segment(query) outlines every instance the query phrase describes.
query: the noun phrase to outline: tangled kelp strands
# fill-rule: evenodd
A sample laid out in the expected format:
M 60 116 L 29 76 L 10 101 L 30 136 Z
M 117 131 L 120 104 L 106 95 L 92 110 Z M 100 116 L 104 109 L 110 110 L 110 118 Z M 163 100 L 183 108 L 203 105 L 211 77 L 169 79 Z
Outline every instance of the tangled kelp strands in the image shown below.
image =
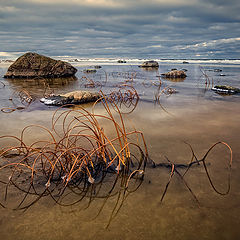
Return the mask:
M 110 93 L 107 97 L 108 100 L 113 103 L 116 104 L 121 111 L 122 114 L 126 113 L 130 113 L 134 111 L 137 105 L 139 100 L 139 96 L 136 90 L 133 86 L 127 84 L 123 84 L 118 86 L 118 90 L 112 91 Z
M 84 76 L 80 78 L 80 81 L 84 83 L 84 87 L 87 88 L 95 88 L 100 87 L 100 88 L 104 85 L 99 81 L 93 81 L 93 79 L 89 78 L 91 77 Z
M 49 196 L 58 204 L 62 206 L 70 206 L 80 202 L 84 199 L 89 199 L 89 205 L 95 198 L 104 198 L 107 200 L 109 197 L 119 195 L 118 199 L 114 208 L 111 218 L 118 212 L 126 195 L 135 190 L 141 185 L 143 178 L 148 155 L 144 138 L 142 133 L 135 130 L 128 132 L 125 127 L 124 121 L 120 112 L 114 103 L 108 103 L 104 96 L 101 102 L 105 110 L 105 114 L 99 114 L 80 108 L 77 110 L 65 110 L 61 108 L 56 111 L 52 118 L 52 130 L 48 129 L 43 126 L 33 125 L 25 127 L 22 131 L 20 137 L 12 136 L 2 136 L 0 139 L 2 144 L 9 142 L 9 147 L 2 148 L 0 156 L 3 161 L 0 168 L 1 200 L 0 206 L 5 207 L 10 207 L 16 209 L 27 209 L 43 197 Z M 50 137 L 47 139 L 40 139 L 29 144 L 25 141 L 27 133 L 35 128 L 44 131 Z M 106 121 L 108 127 L 112 126 L 114 130 L 113 134 L 108 135 L 106 130 L 101 124 L 102 121 Z M 14 207 L 7 202 L 14 194 Z M 112 112 L 113 106 L 115 115 Z M 12 143 L 14 140 L 16 144 Z
M 80 79 L 79 77 L 80 85 L 80 87 L 91 88 L 98 88 L 100 89 L 105 86 L 108 80 L 108 75 L 106 71 L 102 69 L 99 69 L 98 72 L 95 68 L 94 71 L 95 72 L 89 72 L 91 73 L 90 75 L 88 74 L 83 75 Z M 86 73 L 84 70 L 83 73 Z

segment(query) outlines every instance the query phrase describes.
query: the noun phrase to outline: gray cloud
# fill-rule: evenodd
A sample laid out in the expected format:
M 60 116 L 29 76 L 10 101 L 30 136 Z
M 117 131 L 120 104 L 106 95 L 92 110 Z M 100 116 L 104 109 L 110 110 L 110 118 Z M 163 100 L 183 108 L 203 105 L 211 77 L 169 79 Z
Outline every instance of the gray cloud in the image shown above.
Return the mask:
M 66 1 L 58 0 L 53 1 L 39 0 L 33 0 L 11 1 L 1 0 L 0 5 L 0 50 L 3 57 L 5 52 L 19 52 L 34 51 L 51 56 L 64 55 L 70 55 L 86 57 L 102 57 L 107 56 L 111 57 L 170 58 L 196 58 L 200 56 L 204 58 L 239 58 L 240 32 L 239 26 L 240 20 L 239 14 L 240 4 L 238 0 L 171 0 L 167 1 L 159 0 L 151 0 L 147 2 L 142 0 L 124 0 L 120 1 L 112 0 L 70 0 Z

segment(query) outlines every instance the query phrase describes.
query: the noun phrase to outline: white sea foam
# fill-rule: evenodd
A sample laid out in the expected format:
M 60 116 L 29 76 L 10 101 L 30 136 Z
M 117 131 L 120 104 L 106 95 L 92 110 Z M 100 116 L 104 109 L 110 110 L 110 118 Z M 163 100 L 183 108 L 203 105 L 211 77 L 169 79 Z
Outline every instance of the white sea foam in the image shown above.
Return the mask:
M 145 61 L 152 60 L 154 60 L 160 63 L 165 64 L 163 63 L 170 64 L 184 64 L 182 63 L 187 62 L 190 64 L 196 64 L 200 65 L 207 64 L 227 64 L 240 65 L 240 59 L 234 59 L 236 60 L 230 59 L 220 59 L 222 60 L 216 59 L 188 59 L 190 60 L 182 59 L 147 59 L 127 58 L 69 58 L 64 60 L 72 63 L 72 64 L 81 66 L 82 65 L 94 65 L 98 64 L 105 65 L 125 65 L 129 64 L 134 65 L 138 65 Z M 126 63 L 118 63 L 118 59 L 119 61 L 121 59 L 126 61 Z
M 154 60 L 160 63 L 165 64 L 163 63 L 170 64 L 183 64 L 183 62 L 187 62 L 190 64 L 196 64 L 200 65 L 207 64 L 225 64 L 240 65 L 240 59 L 172 59 L 150 58 L 121 58 L 123 57 L 115 58 L 85 58 L 74 56 L 68 56 L 64 55 L 66 56 L 51 56 L 54 58 L 69 62 L 74 65 L 77 66 L 82 66 L 86 65 L 86 66 L 102 64 L 100 65 L 125 65 L 129 64 L 134 65 L 138 65 L 145 61 L 150 60 Z M 0 59 L 0 63 L 4 63 L 11 64 L 13 60 Z M 125 63 L 118 63 L 118 60 L 124 60 L 127 62 Z
M 56 100 L 47 99 L 45 98 L 41 98 L 40 101 L 41 102 L 45 104 L 46 105 L 51 105 L 55 104 L 55 102 Z

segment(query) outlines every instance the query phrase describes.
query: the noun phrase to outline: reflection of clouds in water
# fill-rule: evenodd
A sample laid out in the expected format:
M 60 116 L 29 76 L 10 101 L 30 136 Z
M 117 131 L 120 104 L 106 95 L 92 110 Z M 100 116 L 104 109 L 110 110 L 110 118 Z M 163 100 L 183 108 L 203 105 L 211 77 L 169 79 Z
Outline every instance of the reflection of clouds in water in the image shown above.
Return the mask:
M 43 96 L 44 92 L 48 90 L 49 91 L 64 91 L 64 89 L 72 88 L 76 86 L 77 80 L 76 82 L 77 78 L 75 77 L 72 77 L 68 78 L 42 78 L 26 79 L 28 78 L 20 79 L 22 78 L 10 79 L 11 78 L 6 79 L 12 89 L 16 89 L 20 90 L 24 89 L 28 91 L 30 92 L 28 93 L 35 95 L 39 97 Z
M 170 78 L 164 77 L 165 80 L 172 82 L 182 82 L 187 78 Z

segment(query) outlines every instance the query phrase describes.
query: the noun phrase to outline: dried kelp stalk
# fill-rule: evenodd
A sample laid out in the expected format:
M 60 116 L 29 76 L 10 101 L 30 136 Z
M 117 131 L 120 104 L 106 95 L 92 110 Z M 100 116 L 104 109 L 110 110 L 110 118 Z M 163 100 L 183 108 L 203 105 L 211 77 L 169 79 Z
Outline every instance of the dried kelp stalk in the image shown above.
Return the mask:
M 102 85 L 99 81 L 95 81 L 92 79 L 86 76 L 82 76 L 80 80 L 86 82 L 88 82 L 84 84 L 85 89 L 86 88 L 91 88 L 102 87 Z
M 0 169 L 0 182 L 1 206 L 6 207 L 12 194 L 18 193 L 10 202 L 14 202 L 14 209 L 27 209 L 43 197 L 49 196 L 58 204 L 64 206 L 70 206 L 79 202 L 86 198 L 89 199 L 89 205 L 95 198 L 103 198 L 107 199 L 117 194 L 121 194 L 119 198 L 124 199 L 126 194 L 133 191 L 139 187 L 142 181 L 148 156 L 146 144 L 142 133 L 135 130 L 129 132 L 126 129 L 123 117 L 115 102 L 109 103 L 104 94 L 100 102 L 104 108 L 104 113 L 100 114 L 88 111 L 84 108 L 74 109 L 59 108 L 54 114 L 52 120 L 52 129 L 50 130 L 43 126 L 33 125 L 25 127 L 22 131 L 20 137 L 12 136 L 4 136 L 0 137 L 0 141 L 3 143 L 11 141 L 10 145 L 1 149 L 0 158 L 2 161 Z M 45 132 L 50 137 L 46 138 L 27 144 L 27 133 L 34 134 L 34 130 Z M 118 200 L 113 210 L 113 216 L 119 210 L 123 202 Z M 17 144 L 12 144 L 13 140 Z M 9 156 L 14 153 L 14 157 Z
M 170 86 L 164 87 L 166 88 L 161 89 L 162 83 L 161 86 L 160 84 L 156 94 L 155 95 L 155 103 L 156 101 L 159 105 L 160 103 L 160 98 L 162 94 L 166 94 L 164 95 L 169 96 L 175 93 L 177 93 L 177 90 L 173 88 Z
M 210 79 L 205 70 L 201 67 L 199 67 L 199 68 L 205 79 L 205 87 L 206 89 L 210 87 L 210 84 L 213 88 L 214 82 L 213 78 Z
M 0 83 L 2 87 L 0 88 L 4 88 L 6 86 L 4 82 L 0 81 Z
M 2 108 L 1 111 L 5 113 L 10 113 L 16 110 L 22 110 L 27 108 L 32 103 L 34 99 L 33 98 L 27 90 L 23 89 L 19 91 L 15 91 L 9 99 L 12 103 L 14 107 L 6 108 Z M 19 107 L 19 103 L 21 104 Z
M 192 155 L 191 160 L 189 164 L 175 164 L 169 161 L 170 160 L 166 157 L 165 157 L 168 161 L 169 162 L 165 163 L 155 164 L 153 161 L 154 167 L 162 167 L 171 168 L 171 170 L 169 180 L 165 187 L 165 189 L 163 193 L 161 198 L 161 202 L 162 202 L 167 191 L 169 185 L 171 181 L 174 174 L 175 173 L 178 175 L 193 197 L 200 207 L 200 204 L 197 198 L 197 197 L 189 186 L 184 178 L 184 177 L 190 170 L 194 165 L 203 166 L 209 182 L 213 190 L 218 194 L 223 196 L 229 194 L 231 186 L 231 178 L 232 156 L 232 150 L 230 146 L 227 143 L 223 142 L 217 142 L 211 146 L 202 159 L 199 160 L 196 156 L 190 144 L 186 143 L 190 148 L 191 149 Z M 209 154 L 217 145 L 221 145 L 226 146 L 229 151 L 228 172 L 227 183 L 227 187 L 226 191 L 219 191 L 215 185 L 214 184 L 208 170 L 207 163 L 207 158 Z M 182 173 L 178 170 L 179 168 L 183 169 L 187 169 Z
M 126 84 L 122 84 L 118 86 L 119 89 L 115 91 L 112 91 L 107 97 L 108 100 L 118 106 L 118 110 L 119 108 L 121 111 L 121 113 L 129 113 L 133 112 L 137 105 L 139 100 L 139 96 L 135 88 L 131 85 Z
M 168 111 L 162 104 L 160 101 L 160 97 L 163 95 L 164 95 L 168 97 L 172 95 L 173 94 L 177 93 L 178 91 L 170 86 L 167 86 L 162 89 L 162 84 L 163 84 L 161 80 L 158 85 L 155 86 L 158 86 L 157 90 L 155 94 L 155 96 L 154 103 L 160 106 L 164 112 L 171 116 L 173 116 L 173 114 Z

